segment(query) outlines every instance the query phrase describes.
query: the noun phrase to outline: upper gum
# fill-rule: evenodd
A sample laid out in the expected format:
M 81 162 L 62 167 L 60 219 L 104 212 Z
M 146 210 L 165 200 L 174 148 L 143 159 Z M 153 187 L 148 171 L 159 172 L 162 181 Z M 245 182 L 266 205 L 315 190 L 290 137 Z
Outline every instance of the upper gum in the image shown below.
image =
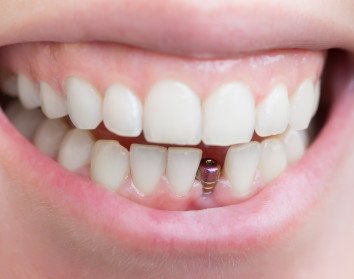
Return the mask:
M 223 84 L 231 82 L 243 82 L 250 87 L 257 105 L 277 84 L 286 84 L 290 96 L 305 79 L 318 80 L 322 71 L 325 53 L 303 50 L 279 50 L 231 60 L 222 60 L 206 61 L 168 56 L 130 48 L 118 45 L 92 44 L 43 44 L 39 43 L 9 46 L 0 49 L 0 62 L 3 67 L 13 72 L 26 74 L 36 81 L 47 81 L 58 93 L 63 94 L 63 83 L 68 76 L 75 76 L 81 78 L 91 83 L 102 95 L 110 85 L 117 83 L 127 86 L 142 100 L 154 83 L 164 79 L 174 79 L 186 83 L 202 100 Z

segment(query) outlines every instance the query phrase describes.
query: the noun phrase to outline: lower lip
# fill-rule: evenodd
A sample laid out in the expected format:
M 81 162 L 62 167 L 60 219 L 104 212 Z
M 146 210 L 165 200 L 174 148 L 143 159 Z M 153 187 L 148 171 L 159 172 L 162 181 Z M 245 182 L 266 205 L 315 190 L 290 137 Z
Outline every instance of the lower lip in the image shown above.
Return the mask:
M 281 234 L 285 234 L 299 223 L 323 195 L 329 185 L 326 183 L 340 158 L 354 119 L 354 111 L 351 107 L 354 102 L 349 86 L 333 106 L 329 120 L 315 141 L 298 164 L 291 167 L 280 177 L 254 197 L 240 204 L 204 210 L 179 212 L 158 210 L 144 207 L 100 188 L 91 182 L 65 170 L 52 160 L 42 155 L 29 143 L 22 138 L 7 120 L 2 112 L 0 116 L 0 152 L 6 177 L 20 179 L 24 184 L 24 191 L 29 191 L 49 203 L 62 212 L 68 214 L 79 223 L 83 223 L 108 238 L 114 239 L 119 243 L 123 242 L 133 248 L 145 249 L 150 251 L 159 250 L 166 251 L 180 249 L 187 251 L 217 251 L 230 252 L 254 249 L 272 241 Z

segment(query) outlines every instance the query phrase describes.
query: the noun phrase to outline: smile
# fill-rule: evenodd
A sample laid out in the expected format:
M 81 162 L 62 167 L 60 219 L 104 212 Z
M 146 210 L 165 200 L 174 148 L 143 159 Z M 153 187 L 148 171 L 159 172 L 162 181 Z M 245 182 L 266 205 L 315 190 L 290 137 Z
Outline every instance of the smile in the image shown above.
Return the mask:
M 86 231 L 92 231 L 129 250 L 153 251 L 160 255 L 167 252 L 202 256 L 203 252 L 240 253 L 259 249 L 297 227 L 331 187 L 326 183 L 341 160 L 354 117 L 351 75 L 352 67 L 348 53 L 336 49 L 317 38 L 310 48 L 295 35 L 290 44 L 278 26 L 271 35 L 267 32 L 242 37 L 234 50 L 226 31 L 215 37 L 213 32 L 199 35 L 204 40 L 192 37 L 203 32 L 204 9 L 199 22 L 195 17 L 178 28 L 157 26 L 152 19 L 143 26 L 124 26 L 124 15 L 119 20 L 118 40 L 99 28 L 95 29 L 86 18 L 73 31 L 64 23 L 62 37 L 52 31 L 57 27 L 48 20 L 37 38 L 21 35 L 22 41 L 7 37 L 7 45 L 0 46 L 0 83 L 2 112 L 0 116 L 0 154 L 4 157 L 2 170 L 22 187 L 21 196 L 43 206 L 39 209 L 44 219 L 47 212 L 60 212 L 59 224 L 66 224 L 67 217 Z M 308 19 L 308 31 L 303 33 L 305 38 L 315 36 L 316 19 Z M 185 26 L 193 26 L 188 44 Z M 109 19 L 104 27 L 113 27 L 118 22 Z M 240 22 L 246 19 L 241 15 L 249 10 L 243 5 L 240 14 Z M 256 35 L 264 38 L 261 46 L 256 44 Z M 154 34 L 145 31 L 152 26 L 157 30 Z M 224 27 L 227 22 L 221 20 L 214 23 Z M 26 26 L 26 34 L 35 34 L 31 28 Z M 266 8 L 263 20 L 270 19 Z M 156 41 L 156 33 L 166 40 Z M 238 30 L 244 30 L 246 25 L 240 23 Z M 148 13 L 157 15 L 152 6 Z M 67 21 L 74 20 L 66 13 Z M 180 9 L 187 6 L 175 4 Z

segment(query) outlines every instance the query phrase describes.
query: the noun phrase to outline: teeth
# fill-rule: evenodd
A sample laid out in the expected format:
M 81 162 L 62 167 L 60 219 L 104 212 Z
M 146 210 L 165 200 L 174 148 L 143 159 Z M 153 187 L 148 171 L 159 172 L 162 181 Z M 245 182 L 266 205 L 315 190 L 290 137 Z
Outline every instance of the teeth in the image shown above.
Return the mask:
M 295 130 L 303 130 L 308 128 L 310 122 L 313 115 L 314 106 L 315 98 L 315 89 L 312 81 L 308 79 L 301 84 L 292 97 L 290 102 L 291 108 L 290 123 L 290 127 Z
M 140 100 L 127 88 L 123 86 L 119 85 L 113 85 L 106 91 L 103 103 L 103 120 L 105 125 L 108 130 L 118 135 L 130 137 L 134 137 L 140 135 L 142 128 L 142 104 Z
M 92 153 L 91 164 L 91 176 L 92 180 L 103 185 L 106 188 L 111 191 L 116 191 L 124 179 L 128 176 L 129 172 L 129 153 L 127 149 L 120 145 L 117 141 L 111 140 L 100 140 L 95 143 Z
M 251 139 L 253 134 L 255 122 L 255 106 L 253 96 L 250 90 L 246 85 L 239 83 L 232 83 L 224 85 L 213 94 L 207 98 L 203 105 L 203 142 L 208 145 L 228 146 L 233 144 L 249 142 Z
M 167 151 L 164 147 L 148 145 L 132 144 L 130 148 L 130 158 L 131 174 L 134 185 L 139 190 L 144 194 L 148 195 L 153 193 L 162 175 L 165 171 L 166 165 L 166 155 Z
M 286 129 L 289 123 L 290 111 L 290 107 L 288 97 L 288 92 L 286 86 L 282 85 L 277 85 L 272 91 L 257 107 L 257 113 L 256 132 L 259 136 L 264 137 L 283 133 Z
M 285 149 L 283 143 L 277 139 L 273 138 L 271 139 L 267 139 L 262 142 L 261 147 L 261 155 L 259 167 L 260 172 L 261 176 L 265 182 L 269 182 L 278 176 L 286 169 L 287 165 L 287 161 Z
M 6 74 L 6 75 L 1 77 L 1 90 L 6 94 L 10 96 L 15 97 L 18 95 L 17 76 L 12 74 Z
M 74 77 L 71 77 L 66 80 L 65 89 L 67 97 L 68 113 L 70 118 L 73 123 L 77 128 L 86 130 L 95 129 L 99 124 L 102 120 L 102 99 L 100 95 L 97 91 L 92 85 L 85 81 Z
M 251 142 L 251 143 L 235 146 L 231 146 L 228 151 L 225 159 L 224 168 L 225 177 L 226 176 L 230 182 L 232 190 L 235 196 L 240 197 L 244 197 L 250 195 L 254 190 L 252 187 L 256 173 L 259 162 L 261 150 L 261 145 L 257 142 Z
M 39 127 L 36 131 L 33 142 L 36 147 L 44 154 L 52 158 L 56 158 L 59 150 L 60 145 L 65 135 L 69 130 L 64 121 L 47 119 L 48 120 L 43 121 Z
M 18 92 L 19 98 L 24 108 L 28 109 L 32 109 L 36 108 L 40 106 L 39 91 L 39 85 L 25 76 L 20 74 L 18 77 Z
M 182 83 L 175 81 L 161 81 L 152 87 L 145 101 L 144 112 L 144 135 L 147 141 L 152 142 L 185 145 L 197 145 L 201 140 L 202 119 L 201 116 L 201 105 L 198 96 L 188 87 Z
M 287 156 L 288 164 L 290 164 L 294 163 L 300 159 L 302 157 L 306 150 L 306 148 L 308 144 L 308 137 L 306 132 L 304 131 L 300 131 L 288 130 L 282 137 L 284 144 Z
M 50 85 L 44 82 L 40 82 L 40 95 L 41 107 L 43 112 L 48 118 L 53 119 L 59 118 L 63 117 L 67 115 L 67 108 L 66 101 L 65 97 L 61 96 L 56 92 L 54 90 Z
M 43 120 L 43 116 L 42 112 L 38 109 L 29 110 L 25 110 L 19 102 L 15 102 L 7 107 L 6 112 L 7 116 L 14 126 L 23 136 L 29 140 L 32 140 L 36 130 L 42 121 Z
M 202 150 L 195 148 L 171 147 L 168 150 L 166 174 L 169 181 L 171 191 L 178 196 L 183 196 L 187 195 L 191 188 L 195 178 L 200 161 L 202 157 Z
M 75 171 L 80 169 L 82 167 L 89 164 L 90 162 L 91 151 L 94 144 L 94 140 L 89 132 L 84 130 L 72 129 L 65 136 L 61 144 L 58 156 L 58 162 L 65 168 L 71 171 Z
M 322 82 L 318 81 L 315 87 L 315 91 L 313 92 L 315 92 L 314 101 L 314 108 L 313 115 L 315 115 L 318 109 L 319 105 L 321 92 L 320 93 L 321 89 L 321 83 Z

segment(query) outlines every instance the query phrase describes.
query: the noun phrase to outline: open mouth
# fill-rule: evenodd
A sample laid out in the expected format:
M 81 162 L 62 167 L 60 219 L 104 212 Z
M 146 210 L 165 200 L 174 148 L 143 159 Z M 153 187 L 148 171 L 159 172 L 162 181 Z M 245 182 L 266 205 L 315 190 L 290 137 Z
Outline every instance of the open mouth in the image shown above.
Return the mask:
M 296 226 L 331 187 L 326 182 L 340 159 L 353 118 L 351 88 L 351 59 L 348 53 L 335 49 L 327 50 L 320 44 L 312 49 L 304 49 L 300 41 L 287 47 L 273 48 L 270 39 L 258 49 L 251 43 L 241 44 L 239 52 L 213 56 L 207 51 L 216 51 L 218 45 L 212 40 L 199 57 L 187 47 L 172 47 L 181 38 L 173 33 L 173 40 L 165 45 L 154 44 L 154 37 L 146 35 L 147 44 L 129 44 L 134 38 L 128 38 L 120 43 L 98 42 L 64 42 L 16 42 L 0 48 L 0 85 L 3 112 L 0 117 L 0 153 L 4 158 L 3 169 L 12 180 L 20 182 L 23 195 L 64 217 L 57 222 L 66 227 L 68 219 L 117 243 L 126 250 L 184 253 L 201 256 L 212 251 L 219 254 L 247 251 L 261 247 Z M 251 52 L 241 52 L 250 46 Z M 70 226 L 65 231 L 73 231 Z
M 25 44 L 2 48 L 0 55 L 4 67 L 3 90 L 11 96 L 18 96 L 19 100 L 8 103 L 5 112 L 16 128 L 43 153 L 55 160 L 64 168 L 94 182 L 108 190 L 143 205 L 162 210 L 195 210 L 238 203 L 256 194 L 284 172 L 287 168 L 301 159 L 315 131 L 310 134 L 310 124 L 319 107 L 321 75 L 325 57 L 324 52 L 294 50 L 273 52 L 224 60 L 199 60 L 165 56 L 122 46 L 91 45 Z M 96 72 L 98 66 L 102 74 Z M 97 64 L 98 54 L 101 62 Z

